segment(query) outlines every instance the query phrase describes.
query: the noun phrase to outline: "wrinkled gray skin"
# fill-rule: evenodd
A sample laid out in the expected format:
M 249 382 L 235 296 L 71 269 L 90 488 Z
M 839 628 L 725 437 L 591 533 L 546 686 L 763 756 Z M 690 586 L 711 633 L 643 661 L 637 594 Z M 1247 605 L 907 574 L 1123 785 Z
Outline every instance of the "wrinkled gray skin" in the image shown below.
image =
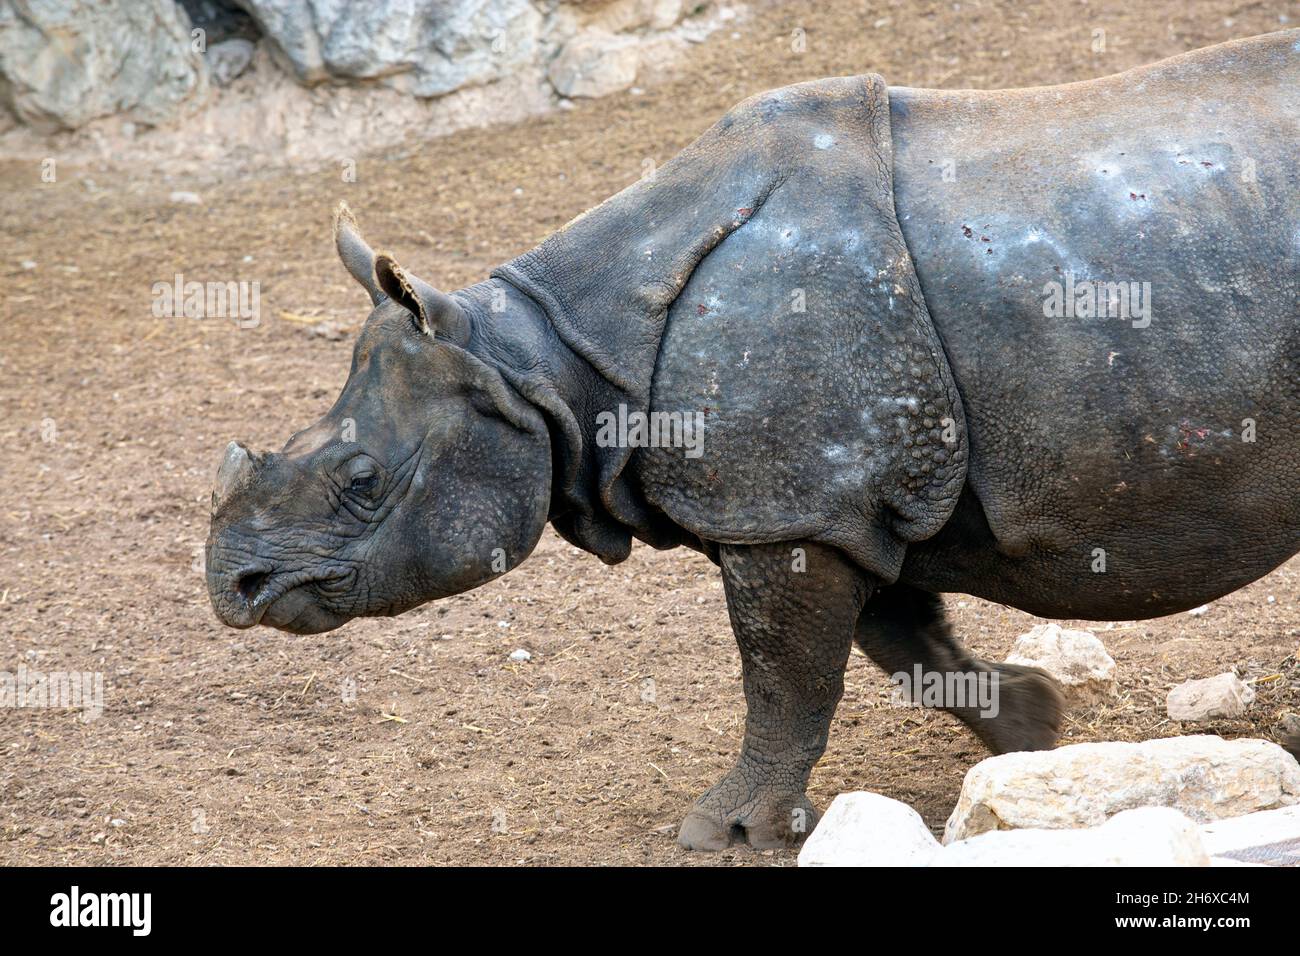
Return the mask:
M 798 842 L 817 820 L 803 790 L 826 741 L 852 640 L 885 671 L 997 674 L 998 716 L 945 702 L 993 752 L 1052 747 L 1061 722 L 1059 691 L 1042 672 L 973 659 L 946 625 L 938 592 L 972 593 L 1050 617 L 1138 619 L 1196 607 L 1260 577 L 1300 549 L 1300 187 L 1295 156 L 1300 108 L 1300 30 L 1215 47 L 1105 80 L 1053 88 L 988 93 L 891 90 L 873 75 L 803 84 L 749 99 L 655 175 L 586 214 L 479 285 L 446 296 L 369 250 L 345 209 L 335 225 L 340 255 L 375 307 L 357 341 L 350 378 L 333 409 L 274 455 L 228 447 L 214 491 L 207 580 L 216 614 L 229 625 L 317 633 L 362 615 L 393 614 L 488 581 L 522 561 L 546 524 L 611 564 L 625 558 L 633 536 L 659 547 L 693 546 L 719 563 L 742 660 L 748 719 L 737 765 L 688 813 L 678 836 L 683 846 L 712 850 L 742 839 L 760 848 Z M 1070 271 L 1080 280 L 1151 282 L 1151 322 L 1045 316 L 1044 289 Z M 617 408 L 700 412 L 706 421 L 702 456 L 678 447 L 609 447 L 596 441 L 597 414 Z

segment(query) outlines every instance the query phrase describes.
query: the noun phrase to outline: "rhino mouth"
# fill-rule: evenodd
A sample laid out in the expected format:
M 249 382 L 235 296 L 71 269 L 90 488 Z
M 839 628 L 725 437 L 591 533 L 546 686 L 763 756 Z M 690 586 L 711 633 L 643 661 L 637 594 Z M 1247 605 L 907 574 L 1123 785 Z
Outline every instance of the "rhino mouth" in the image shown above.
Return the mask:
M 268 603 L 262 610 L 257 623 L 295 634 L 312 634 L 335 629 L 350 620 L 351 616 L 327 608 L 321 602 L 313 582 L 290 588 Z
M 332 607 L 350 592 L 355 582 L 356 572 L 352 570 L 323 574 L 309 574 L 302 572 L 276 572 L 263 568 L 250 568 L 239 574 L 232 587 L 224 591 L 214 605 L 222 622 L 235 628 L 246 629 L 260 624 L 295 633 L 316 633 L 341 626 L 354 616 Z

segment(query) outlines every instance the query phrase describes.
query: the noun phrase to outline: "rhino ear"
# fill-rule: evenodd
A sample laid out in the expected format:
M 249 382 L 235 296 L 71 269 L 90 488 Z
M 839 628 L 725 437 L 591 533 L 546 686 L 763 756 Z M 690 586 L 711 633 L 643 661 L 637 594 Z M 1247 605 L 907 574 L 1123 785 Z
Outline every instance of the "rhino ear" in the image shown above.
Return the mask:
M 390 255 L 381 252 L 375 258 L 375 273 L 382 292 L 411 312 L 417 325 L 424 334 L 446 339 L 462 347 L 468 345 L 470 334 L 468 318 L 459 303 L 455 299 L 402 269 Z
M 375 254 L 364 239 L 346 202 L 340 202 L 335 213 L 333 231 L 337 252 L 345 267 L 355 280 L 365 288 L 374 305 L 378 305 L 384 294 L 375 278 Z

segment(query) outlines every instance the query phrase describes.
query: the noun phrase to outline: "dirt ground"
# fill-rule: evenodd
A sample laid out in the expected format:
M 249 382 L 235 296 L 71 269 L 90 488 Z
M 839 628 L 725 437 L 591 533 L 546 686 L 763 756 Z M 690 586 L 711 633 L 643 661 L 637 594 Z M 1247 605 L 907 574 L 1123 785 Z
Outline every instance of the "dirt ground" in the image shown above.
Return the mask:
M 549 534 L 523 567 L 488 587 L 393 619 L 366 620 L 314 637 L 221 628 L 209 608 L 200 567 L 211 480 L 229 438 L 273 448 L 326 410 L 347 374 L 351 343 L 310 334 L 316 318 L 356 328 L 366 301 L 333 257 L 329 223 L 334 204 L 347 198 L 371 240 L 445 288 L 467 284 L 672 155 L 741 98 L 766 88 L 825 75 L 878 71 L 899 85 L 990 88 L 1088 79 L 1212 43 L 1300 24 L 1300 4 L 1204 1 L 945 2 L 754 4 L 750 15 L 698 47 L 669 82 L 518 125 L 474 131 L 359 160 L 352 183 L 336 167 L 179 181 L 129 162 L 95 169 L 58 165 L 56 182 L 43 182 L 37 163 L 0 163 L 0 488 L 0 670 L 102 671 L 106 682 L 104 716 L 85 723 L 71 710 L 0 710 L 0 864 L 792 864 L 792 852 L 689 855 L 674 845 L 675 827 L 693 799 L 728 769 L 744 718 L 739 668 L 716 570 L 699 555 L 637 547 L 625 564 L 609 569 Z M 1300 710 L 1300 558 L 1197 615 L 1098 627 L 1119 668 L 1122 696 L 1112 704 L 1070 714 L 1065 742 L 1158 737 L 1193 731 L 1278 738 L 1281 717 Z M 870 789 L 911 803 L 938 829 L 955 802 L 964 771 L 984 756 L 972 737 L 943 714 L 890 707 L 886 679 L 855 651 L 828 751 L 812 777 L 811 796 L 822 808 L 841 790 Z M 244 330 L 228 320 L 154 317 L 152 284 L 186 279 L 260 281 L 262 322 Z M 1260 696 L 1247 719 L 1183 728 L 1163 718 L 1163 697 L 1172 684 L 1233 668 L 1254 681 Z M 947 599 L 960 632 L 979 654 L 999 659 L 1035 620 L 1018 611 L 955 594 Z M 170 202 L 174 189 L 201 193 L 200 205 Z M 806 51 L 791 50 L 795 29 L 806 30 Z

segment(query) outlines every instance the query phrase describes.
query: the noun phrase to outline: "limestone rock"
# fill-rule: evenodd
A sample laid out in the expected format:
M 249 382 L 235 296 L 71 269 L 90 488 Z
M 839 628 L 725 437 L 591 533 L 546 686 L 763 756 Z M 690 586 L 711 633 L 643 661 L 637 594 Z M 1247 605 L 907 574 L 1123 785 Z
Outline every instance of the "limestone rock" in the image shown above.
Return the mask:
M 595 11 L 591 16 L 590 25 L 613 32 L 641 29 L 647 27 L 654 29 L 667 29 L 680 19 L 683 13 L 683 0 L 614 0 L 606 6 Z M 582 8 L 580 3 L 573 5 Z
M 1167 711 L 1170 719 L 1178 721 L 1196 721 L 1224 717 L 1235 717 L 1243 714 L 1255 698 L 1255 691 L 1232 673 L 1224 673 L 1211 678 L 1188 681 L 1172 689 L 1167 698 Z
M 1139 743 L 1115 742 L 1075 744 L 1050 751 L 1010 753 L 986 759 L 968 771 L 956 806 L 947 823 L 943 842 L 950 843 L 992 830 L 1028 828 L 1062 829 L 1095 826 L 1122 810 L 1146 806 L 1176 807 L 1199 823 L 1300 803 L 1300 764 L 1277 744 L 1257 739 L 1228 740 L 1203 735 L 1152 740 Z
M 1211 861 L 1199 827 L 1183 813 L 1167 807 L 1145 807 L 1120 812 L 1100 826 L 1075 829 L 1027 829 L 988 832 L 947 846 L 932 859 L 931 866 L 1046 866 L 1059 867 L 1148 866 L 1209 866 Z
M 567 43 L 548 69 L 548 77 L 558 93 L 567 97 L 599 97 L 628 88 L 635 82 L 639 64 L 635 38 L 617 35 L 599 29 L 591 29 L 577 35 Z
M 419 97 L 437 96 L 456 89 L 496 80 L 535 60 L 544 17 L 529 0 L 382 0 L 350 4 L 327 0 L 237 0 L 249 12 L 300 82 L 311 85 L 329 81 L 378 80 Z
M 798 866 L 925 866 L 941 847 L 917 812 L 907 805 L 879 794 L 868 792 L 852 792 L 837 796 L 804 844 L 798 857 Z
M 1062 686 L 1069 700 L 1076 703 L 1091 702 L 1117 694 L 1116 665 L 1099 639 L 1089 631 L 1065 629 L 1054 623 L 1044 623 L 1036 626 L 1018 638 L 1007 663 L 1041 668 L 1055 678 Z
M 213 83 L 218 86 L 226 86 L 245 71 L 251 62 L 254 51 L 254 44 L 243 38 L 231 38 L 208 46 L 207 54 L 209 68 Z
M 171 0 L 0 0 L 0 99 L 18 120 L 45 132 L 77 128 L 95 119 L 114 114 L 143 125 L 157 125 L 172 119 L 205 101 L 208 91 L 207 67 L 192 41 L 188 16 Z

